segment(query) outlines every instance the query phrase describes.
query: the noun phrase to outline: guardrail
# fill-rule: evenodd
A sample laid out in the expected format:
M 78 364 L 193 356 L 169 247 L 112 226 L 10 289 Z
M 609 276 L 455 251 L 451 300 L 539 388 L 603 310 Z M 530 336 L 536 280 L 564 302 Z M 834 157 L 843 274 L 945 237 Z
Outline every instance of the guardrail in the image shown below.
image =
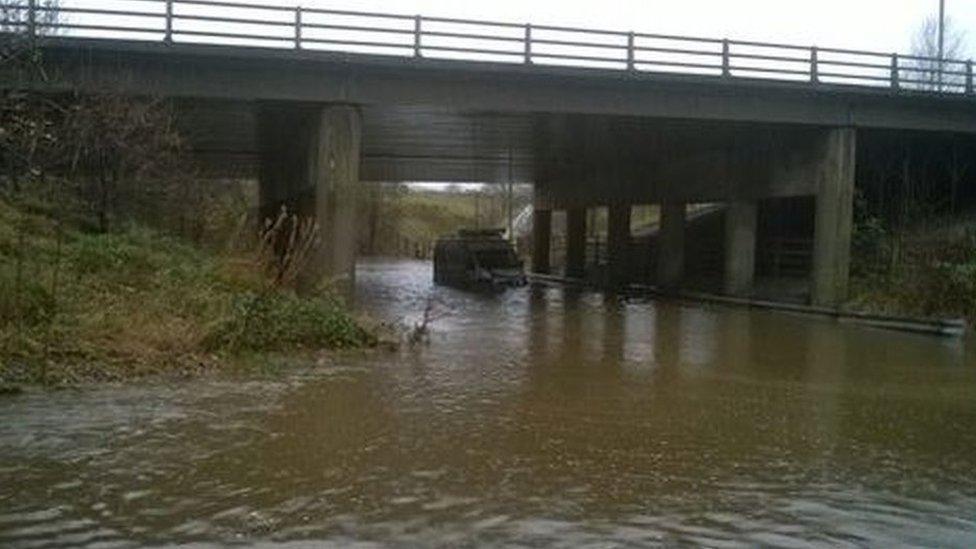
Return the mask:
M 8 0 L 0 29 L 24 32 L 37 39 L 45 36 L 155 40 L 165 43 L 200 43 L 331 51 L 408 57 L 598 68 L 633 72 L 711 75 L 722 78 L 755 78 L 890 88 L 894 90 L 975 96 L 973 61 L 822 47 L 553 26 L 311 8 L 277 6 L 215 0 L 61 0 L 55 8 L 36 0 Z

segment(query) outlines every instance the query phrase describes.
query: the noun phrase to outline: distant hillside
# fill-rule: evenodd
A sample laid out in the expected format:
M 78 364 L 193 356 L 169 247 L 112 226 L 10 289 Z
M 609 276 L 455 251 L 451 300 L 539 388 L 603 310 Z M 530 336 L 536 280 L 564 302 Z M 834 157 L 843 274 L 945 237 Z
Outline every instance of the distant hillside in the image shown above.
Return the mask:
M 364 255 L 395 255 L 406 256 L 427 255 L 438 237 L 469 227 L 494 227 L 503 228 L 507 226 L 507 197 L 503 186 L 489 187 L 483 191 L 455 192 L 442 192 L 426 190 L 412 190 L 403 185 L 385 185 L 371 190 L 363 205 L 365 212 L 360 216 L 364 226 L 362 231 L 361 250 Z M 530 200 L 530 196 L 522 191 L 514 194 L 513 208 L 516 215 Z

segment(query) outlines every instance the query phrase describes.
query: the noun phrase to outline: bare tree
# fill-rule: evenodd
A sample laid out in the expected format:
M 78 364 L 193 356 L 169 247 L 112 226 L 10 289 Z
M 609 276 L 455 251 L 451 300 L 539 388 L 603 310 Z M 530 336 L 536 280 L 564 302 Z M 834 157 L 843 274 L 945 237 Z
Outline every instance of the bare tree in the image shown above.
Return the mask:
M 0 191 L 19 188 L 21 180 L 34 179 L 42 170 L 38 163 L 44 156 L 43 151 L 52 144 L 50 129 L 52 111 L 50 102 L 31 91 L 32 83 L 44 77 L 38 48 L 29 31 L 28 23 L 30 19 L 29 0 L 0 0 L 0 73 L 5 81 L 0 92 Z M 55 11 L 35 12 L 34 22 L 39 21 L 38 15 L 56 17 Z M 38 5 L 52 7 L 57 6 L 57 0 L 45 0 Z
M 36 35 L 49 35 L 55 33 L 57 22 L 62 19 L 59 10 L 60 0 L 34 0 L 33 15 L 30 0 L 0 0 L 0 33 L 13 34 L 28 34 L 33 24 Z
M 0 98 L 0 109 L 9 106 L 11 91 L 18 97 L 30 81 L 44 76 L 40 61 L 41 55 L 35 39 L 38 36 L 55 34 L 57 30 L 57 23 L 63 19 L 59 10 L 60 0 L 0 0 L 0 70 L 7 81 Z
M 901 72 L 901 78 L 905 83 L 905 87 L 915 89 L 930 91 L 958 91 L 964 88 L 966 80 L 965 74 L 966 64 L 962 59 L 965 48 L 965 33 L 958 29 L 951 18 L 946 17 L 944 32 L 944 45 L 940 59 L 939 32 L 939 19 L 935 15 L 926 19 L 918 28 L 913 38 L 911 56 L 904 62 Z
M 205 215 L 196 207 L 205 199 L 199 192 L 200 183 L 187 156 L 185 144 L 179 132 L 172 107 L 162 100 L 134 99 L 114 94 L 78 97 L 64 106 L 65 114 L 60 118 L 56 132 L 61 138 L 61 145 L 55 156 L 61 160 L 54 168 L 57 173 L 66 175 L 76 187 L 76 194 L 101 231 L 108 231 L 115 221 L 129 217 L 151 220 L 159 212 L 174 213 L 166 205 L 180 206 L 193 210 L 195 215 Z

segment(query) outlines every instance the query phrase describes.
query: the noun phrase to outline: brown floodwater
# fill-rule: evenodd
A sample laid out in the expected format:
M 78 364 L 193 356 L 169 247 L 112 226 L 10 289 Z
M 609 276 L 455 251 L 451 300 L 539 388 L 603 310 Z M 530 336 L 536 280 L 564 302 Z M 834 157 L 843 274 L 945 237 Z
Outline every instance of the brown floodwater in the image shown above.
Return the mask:
M 250 380 L 212 380 L 33 394 L 0 399 L 0 547 L 19 547 L 249 544 L 263 546 L 617 546 L 696 545 L 976 547 L 976 352 L 965 341 L 900 333 L 785 314 L 611 297 L 538 285 L 490 297 L 431 287 L 428 263 L 376 261 L 361 266 L 358 304 L 379 318 L 416 320 L 430 295 L 436 302 L 430 346 L 343 357 L 337 366 Z

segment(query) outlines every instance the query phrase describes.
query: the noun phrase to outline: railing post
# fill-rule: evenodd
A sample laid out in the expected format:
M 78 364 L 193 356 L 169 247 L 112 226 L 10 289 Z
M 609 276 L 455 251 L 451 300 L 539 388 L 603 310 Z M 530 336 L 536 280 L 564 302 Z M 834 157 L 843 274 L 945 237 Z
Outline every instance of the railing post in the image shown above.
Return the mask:
M 422 57 L 422 18 L 420 15 L 416 15 L 414 19 L 414 57 L 418 58 Z
M 166 0 L 165 13 L 165 29 L 164 42 L 167 44 L 172 44 L 173 40 L 173 0 Z
M 810 81 L 815 84 L 819 82 L 818 57 L 818 49 L 815 45 L 811 48 L 810 67 Z
M 532 24 L 525 24 L 524 49 L 524 64 L 532 64 Z
M 28 5 L 28 34 L 29 38 L 33 41 L 37 36 L 36 19 L 36 0 L 29 0 Z
M 302 49 L 302 22 L 303 10 L 300 5 L 295 7 L 295 49 L 298 50 Z
M 937 91 L 940 93 L 944 92 L 944 76 L 945 68 L 944 59 L 940 53 L 940 58 L 938 59 L 937 80 Z
M 966 93 L 969 95 L 973 95 L 976 91 L 974 88 L 974 77 L 973 60 L 966 61 Z
M 627 67 L 629 71 L 634 71 L 636 67 L 635 64 L 635 32 L 629 32 L 628 36 L 627 53 Z
M 892 55 L 891 68 L 890 81 L 891 79 L 891 87 L 896 90 L 900 89 L 900 84 L 899 55 L 896 53 Z
M 728 39 L 723 39 L 722 44 L 722 76 L 727 77 L 731 76 L 730 49 L 730 44 Z

